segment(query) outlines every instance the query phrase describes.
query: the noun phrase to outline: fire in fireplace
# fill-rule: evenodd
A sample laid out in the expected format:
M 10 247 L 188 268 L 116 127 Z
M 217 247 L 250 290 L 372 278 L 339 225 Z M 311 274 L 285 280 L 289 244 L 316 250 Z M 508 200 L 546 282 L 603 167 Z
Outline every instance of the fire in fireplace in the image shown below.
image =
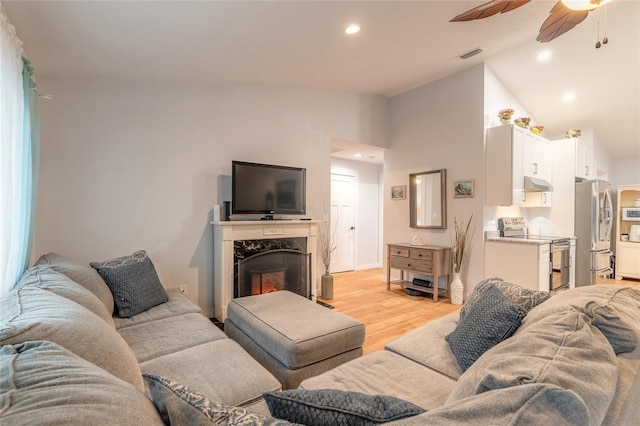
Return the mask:
M 311 255 L 304 250 L 306 241 L 295 241 L 299 239 L 283 239 L 278 240 L 243 242 L 236 249 L 236 267 L 234 297 L 241 297 L 283 290 L 288 290 L 306 297 L 310 297 L 310 271 L 310 261 Z

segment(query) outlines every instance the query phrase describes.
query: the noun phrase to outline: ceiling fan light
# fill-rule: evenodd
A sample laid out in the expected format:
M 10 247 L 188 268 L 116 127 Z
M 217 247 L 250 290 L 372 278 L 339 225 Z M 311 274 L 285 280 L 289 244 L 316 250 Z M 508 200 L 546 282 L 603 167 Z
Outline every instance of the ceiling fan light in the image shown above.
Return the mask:
M 600 6 L 602 6 L 612 1 L 613 0 L 560 0 L 564 5 L 570 9 L 575 10 L 592 10 Z

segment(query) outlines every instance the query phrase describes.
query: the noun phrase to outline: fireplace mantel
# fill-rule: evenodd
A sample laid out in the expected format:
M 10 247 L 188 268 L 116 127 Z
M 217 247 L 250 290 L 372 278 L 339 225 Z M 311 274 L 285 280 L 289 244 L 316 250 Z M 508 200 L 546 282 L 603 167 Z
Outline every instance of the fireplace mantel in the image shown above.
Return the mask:
M 210 222 L 214 229 L 214 271 L 213 275 L 214 303 L 214 313 L 217 320 L 224 322 L 227 316 L 227 307 L 234 294 L 234 242 L 245 240 L 276 239 L 305 237 L 307 242 L 306 252 L 311 254 L 311 290 L 314 301 L 317 288 L 316 278 L 317 260 L 317 224 L 321 221 L 313 220 L 271 220 L 267 221 L 214 221 Z

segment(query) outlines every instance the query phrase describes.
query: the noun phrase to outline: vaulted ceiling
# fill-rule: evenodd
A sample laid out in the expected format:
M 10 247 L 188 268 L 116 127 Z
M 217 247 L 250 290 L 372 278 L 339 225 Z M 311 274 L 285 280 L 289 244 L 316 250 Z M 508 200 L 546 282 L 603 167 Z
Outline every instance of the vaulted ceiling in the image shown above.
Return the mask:
M 598 34 L 598 14 L 594 12 L 574 29 L 549 43 L 536 43 L 537 32 L 556 2 L 534 1 L 512 11 L 474 22 L 450 23 L 452 17 L 484 1 L 270 1 L 5 1 L 1 2 L 22 41 L 38 75 L 197 82 L 210 84 L 284 87 L 361 92 L 393 96 L 484 61 L 549 134 L 560 138 L 568 128 L 594 129 L 598 143 L 604 145 L 613 159 L 640 155 L 640 1 L 617 0 L 607 5 L 607 44 L 598 49 L 594 47 Z M 345 26 L 356 21 L 362 30 L 351 37 L 344 33 Z M 535 56 L 545 48 L 553 53 L 550 61 L 538 63 Z M 479 47 L 483 52 L 464 61 L 458 56 Z M 577 97 L 570 104 L 561 100 L 565 91 L 573 91 Z M 604 14 L 600 14 L 600 39 L 604 32 Z

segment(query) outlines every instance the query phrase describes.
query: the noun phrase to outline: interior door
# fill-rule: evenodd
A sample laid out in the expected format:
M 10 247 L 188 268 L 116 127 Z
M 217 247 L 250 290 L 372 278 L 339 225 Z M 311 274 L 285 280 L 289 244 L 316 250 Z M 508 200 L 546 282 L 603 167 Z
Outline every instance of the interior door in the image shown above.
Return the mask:
M 338 272 L 351 271 L 355 269 L 355 208 L 356 202 L 355 197 L 356 179 L 355 175 L 341 172 L 332 172 L 331 177 L 331 203 L 330 216 L 331 234 L 334 238 L 335 249 L 331 255 L 330 268 L 331 273 Z

